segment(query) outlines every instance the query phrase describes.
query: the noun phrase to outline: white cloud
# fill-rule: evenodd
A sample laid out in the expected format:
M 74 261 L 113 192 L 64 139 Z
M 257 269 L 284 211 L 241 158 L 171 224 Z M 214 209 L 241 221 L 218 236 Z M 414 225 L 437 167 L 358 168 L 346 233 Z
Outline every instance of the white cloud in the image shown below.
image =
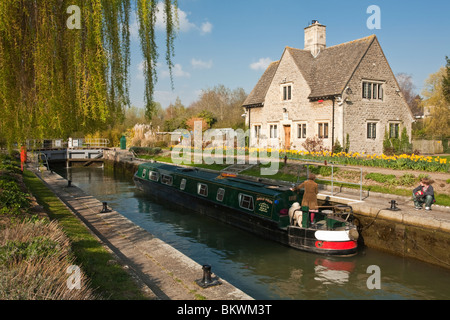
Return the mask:
M 182 65 L 178 64 L 175 64 L 172 69 L 172 73 L 173 77 L 178 78 L 190 78 L 191 74 L 185 71 L 184 72 Z M 156 67 L 159 71 L 162 78 L 166 78 L 170 77 L 170 73 L 167 67 L 164 67 L 164 65 L 160 63 L 156 63 Z M 144 74 L 144 70 L 145 62 L 143 59 L 137 66 L 137 70 L 138 70 L 136 77 L 139 80 L 145 80 Z
M 179 32 L 188 32 L 192 30 L 198 30 L 203 35 L 212 32 L 213 25 L 208 22 L 203 23 L 199 28 L 197 25 L 190 21 L 188 17 L 189 13 L 184 11 L 179 8 L 177 8 L 179 28 Z M 155 25 L 158 30 L 166 30 L 166 16 L 164 10 L 164 3 L 159 2 L 157 6 L 156 23 Z M 176 8 L 172 6 L 173 12 Z
M 191 64 L 194 69 L 211 69 L 213 65 L 213 64 L 212 60 L 206 61 L 198 60 L 194 58 L 191 60 Z
M 254 70 L 266 70 L 268 66 L 269 66 L 272 61 L 272 59 L 268 58 L 260 58 L 257 62 L 250 64 L 250 68 Z
M 182 66 L 179 64 L 175 64 L 172 69 L 172 71 L 173 77 L 178 78 L 182 78 L 182 77 L 186 78 L 190 78 L 191 74 L 183 70 Z M 166 78 L 170 76 L 170 74 L 169 70 L 164 70 L 161 72 L 161 76 L 164 78 Z
M 202 35 L 207 34 L 212 32 L 213 26 L 210 22 L 206 22 L 202 24 L 200 30 L 201 28 L 201 33 Z

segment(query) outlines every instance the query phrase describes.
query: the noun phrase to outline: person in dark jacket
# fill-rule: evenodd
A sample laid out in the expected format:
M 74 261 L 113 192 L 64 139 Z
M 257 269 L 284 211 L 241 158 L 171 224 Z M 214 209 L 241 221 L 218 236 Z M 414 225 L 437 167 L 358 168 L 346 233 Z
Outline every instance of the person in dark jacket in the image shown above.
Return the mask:
M 424 203 L 425 205 L 425 210 L 429 211 L 430 209 L 431 211 L 431 206 L 435 201 L 434 190 L 431 184 L 435 181 L 425 178 L 423 179 L 422 179 L 419 186 L 413 190 L 413 199 L 416 211 L 417 210 L 421 210 L 423 206 Z

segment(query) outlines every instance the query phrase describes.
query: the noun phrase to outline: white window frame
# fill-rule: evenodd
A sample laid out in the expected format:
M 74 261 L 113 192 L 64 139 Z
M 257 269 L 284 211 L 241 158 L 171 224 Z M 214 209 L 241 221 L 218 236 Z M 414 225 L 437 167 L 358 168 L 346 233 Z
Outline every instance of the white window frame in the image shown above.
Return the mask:
M 223 202 L 223 201 L 225 194 L 225 189 L 221 188 L 219 188 L 217 192 L 216 199 L 217 201 L 222 202 Z M 219 197 L 220 194 L 220 199 Z
M 253 196 L 245 194 L 239 193 L 239 206 L 244 209 L 247 210 L 252 211 L 253 213 L 254 209 L 254 201 Z M 248 207 L 244 206 L 243 205 L 244 201 L 245 201 L 247 200 L 249 205 Z
M 149 174 L 149 179 L 156 182 L 158 181 L 160 176 L 159 172 L 154 171 L 150 171 Z
M 393 122 L 393 121 L 388 123 L 389 127 L 389 132 L 388 130 L 389 135 L 389 139 L 394 138 L 400 139 L 401 131 L 401 129 L 400 122 Z M 397 126 L 396 135 L 398 136 L 392 136 L 392 133 L 391 126 Z
M 384 99 L 384 82 L 380 81 L 367 80 L 363 80 L 362 83 L 362 99 L 372 101 L 383 101 Z
M 171 186 L 173 185 L 173 177 L 169 175 L 165 174 L 162 174 L 161 177 L 161 183 L 166 185 Z
M 329 139 L 330 134 L 330 123 L 327 121 L 318 121 L 317 124 L 317 130 L 318 134 L 317 134 L 319 139 Z M 328 129 L 325 131 L 325 127 Z M 326 135 L 325 137 L 325 133 L 326 132 Z
M 301 123 L 297 123 L 297 139 L 306 139 L 307 137 L 308 124 L 305 122 L 299 122 Z
M 261 137 L 261 128 L 262 128 L 261 124 L 257 124 L 253 126 L 254 130 L 253 129 L 254 136 L 257 140 L 258 139 Z
M 186 187 L 186 182 L 188 181 L 184 178 L 183 178 L 180 183 L 180 190 L 184 191 Z
M 377 121 L 367 121 L 366 124 L 366 138 L 369 140 L 375 140 L 377 139 L 378 129 L 377 131 L 378 123 Z
M 277 139 L 278 137 L 278 124 L 269 124 L 269 133 L 270 139 Z
M 203 197 L 208 197 L 208 185 L 203 183 L 198 183 L 197 186 L 197 194 Z M 206 194 L 200 192 L 202 191 L 204 191 L 202 190 L 206 190 Z
M 287 102 L 288 101 L 292 101 L 293 91 L 293 87 L 292 83 L 285 83 L 281 85 L 281 101 Z

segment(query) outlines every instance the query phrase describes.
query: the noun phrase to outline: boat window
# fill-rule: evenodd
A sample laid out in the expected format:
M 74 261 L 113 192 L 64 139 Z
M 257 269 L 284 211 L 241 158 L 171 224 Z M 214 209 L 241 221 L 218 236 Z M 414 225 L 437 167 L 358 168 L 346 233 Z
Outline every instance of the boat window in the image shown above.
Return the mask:
M 182 179 L 180 185 L 180 190 L 185 190 L 186 184 L 186 179 Z
M 206 197 L 208 196 L 208 185 L 202 183 L 198 183 L 197 186 L 197 191 L 199 195 Z
M 142 178 L 144 178 L 145 180 L 147 171 L 146 169 L 143 169 L 142 174 Z
M 240 207 L 248 210 L 252 211 L 254 210 L 253 197 L 248 195 L 243 194 L 239 194 L 239 203 Z
M 222 202 L 224 198 L 225 190 L 226 189 L 220 188 L 219 188 L 217 192 L 217 195 L 216 200 Z
M 173 182 L 173 180 L 172 176 L 167 175 L 163 174 L 161 176 L 161 182 L 164 184 L 171 186 Z
M 149 174 L 149 178 L 154 181 L 158 181 L 159 179 L 159 173 L 154 171 L 151 171 Z

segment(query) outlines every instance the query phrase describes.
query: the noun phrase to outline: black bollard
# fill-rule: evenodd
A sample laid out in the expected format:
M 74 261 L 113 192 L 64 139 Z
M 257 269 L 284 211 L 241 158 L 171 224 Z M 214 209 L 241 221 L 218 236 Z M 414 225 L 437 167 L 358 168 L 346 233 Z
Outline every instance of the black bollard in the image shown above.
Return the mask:
M 388 210 L 394 211 L 398 211 L 400 210 L 397 206 L 397 202 L 395 200 L 391 200 L 390 202 L 391 206 Z
M 68 180 L 68 184 L 67 187 L 71 187 L 72 185 L 71 186 L 72 182 L 71 180 Z
M 202 269 L 203 269 L 203 275 L 202 282 L 205 284 L 210 284 L 212 282 L 211 275 L 211 266 L 207 265 L 204 265 Z
M 198 280 L 196 280 L 196 283 L 203 288 L 207 288 L 213 286 L 215 286 L 221 284 L 221 283 L 219 280 L 215 279 L 213 280 L 211 276 L 211 266 L 209 265 L 203 265 L 202 269 L 203 271 L 203 278 Z

